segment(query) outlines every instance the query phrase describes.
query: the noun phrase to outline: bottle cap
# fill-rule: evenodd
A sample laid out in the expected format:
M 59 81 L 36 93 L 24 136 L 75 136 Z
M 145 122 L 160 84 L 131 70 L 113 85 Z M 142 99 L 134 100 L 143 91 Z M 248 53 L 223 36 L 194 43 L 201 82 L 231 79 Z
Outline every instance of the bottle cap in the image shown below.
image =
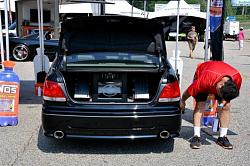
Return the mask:
M 12 61 L 4 61 L 3 64 L 5 68 L 13 68 L 15 65 L 16 64 Z

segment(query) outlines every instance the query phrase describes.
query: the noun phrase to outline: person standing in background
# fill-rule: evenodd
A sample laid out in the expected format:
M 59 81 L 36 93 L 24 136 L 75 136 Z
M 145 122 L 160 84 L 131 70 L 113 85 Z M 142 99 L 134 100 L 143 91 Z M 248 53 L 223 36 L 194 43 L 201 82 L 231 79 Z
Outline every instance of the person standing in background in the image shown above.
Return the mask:
M 245 37 L 243 29 L 243 27 L 240 27 L 240 30 L 238 36 L 239 46 L 239 50 L 242 50 L 243 48 L 244 41 Z
M 196 44 L 198 40 L 198 35 L 195 30 L 195 26 L 192 26 L 192 27 L 191 31 L 187 34 L 187 38 L 190 51 L 189 53 L 189 57 L 193 59 L 194 58 L 193 56 L 193 52 L 195 48 Z

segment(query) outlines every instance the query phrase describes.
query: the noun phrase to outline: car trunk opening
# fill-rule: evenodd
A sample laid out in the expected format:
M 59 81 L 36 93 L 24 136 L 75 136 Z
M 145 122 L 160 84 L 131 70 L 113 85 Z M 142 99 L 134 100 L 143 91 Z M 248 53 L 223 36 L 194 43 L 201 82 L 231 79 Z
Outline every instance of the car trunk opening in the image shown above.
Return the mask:
M 122 103 L 145 102 L 151 102 L 156 95 L 161 78 L 163 73 L 159 72 L 160 73 L 139 72 L 141 73 L 125 72 L 67 72 L 61 72 L 65 79 L 65 84 L 69 95 L 74 101 L 81 102 L 117 102 Z
M 67 89 L 70 96 L 74 101 L 109 102 L 151 102 L 156 95 L 160 81 L 167 67 L 166 61 L 166 50 L 164 42 L 163 25 L 155 20 L 141 19 L 121 16 L 105 17 L 98 17 L 78 18 L 66 20 L 62 25 L 63 29 L 60 41 L 60 49 L 63 56 L 63 61 L 60 69 L 65 79 Z

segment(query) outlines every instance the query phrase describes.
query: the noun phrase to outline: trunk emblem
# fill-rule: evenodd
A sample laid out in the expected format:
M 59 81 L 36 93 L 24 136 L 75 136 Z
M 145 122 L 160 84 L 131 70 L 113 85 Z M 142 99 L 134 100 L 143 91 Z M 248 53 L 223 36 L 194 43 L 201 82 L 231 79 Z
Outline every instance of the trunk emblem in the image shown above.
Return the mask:
M 118 87 L 114 85 L 106 85 L 101 88 L 102 90 L 103 95 L 107 97 L 111 97 L 115 96 L 119 93 L 120 93 L 121 90 L 120 87 Z

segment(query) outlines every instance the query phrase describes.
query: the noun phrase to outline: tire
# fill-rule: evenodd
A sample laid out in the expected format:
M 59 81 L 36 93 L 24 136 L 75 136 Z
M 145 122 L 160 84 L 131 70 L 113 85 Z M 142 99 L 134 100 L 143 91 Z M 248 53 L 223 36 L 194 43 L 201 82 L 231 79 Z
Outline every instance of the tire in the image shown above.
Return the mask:
M 238 39 L 237 35 L 234 37 L 235 41 L 238 41 Z
M 13 59 L 17 61 L 25 61 L 29 59 L 29 53 L 30 53 L 29 49 L 26 45 L 20 44 L 16 45 L 13 49 L 13 53 L 12 51 L 13 55 Z

